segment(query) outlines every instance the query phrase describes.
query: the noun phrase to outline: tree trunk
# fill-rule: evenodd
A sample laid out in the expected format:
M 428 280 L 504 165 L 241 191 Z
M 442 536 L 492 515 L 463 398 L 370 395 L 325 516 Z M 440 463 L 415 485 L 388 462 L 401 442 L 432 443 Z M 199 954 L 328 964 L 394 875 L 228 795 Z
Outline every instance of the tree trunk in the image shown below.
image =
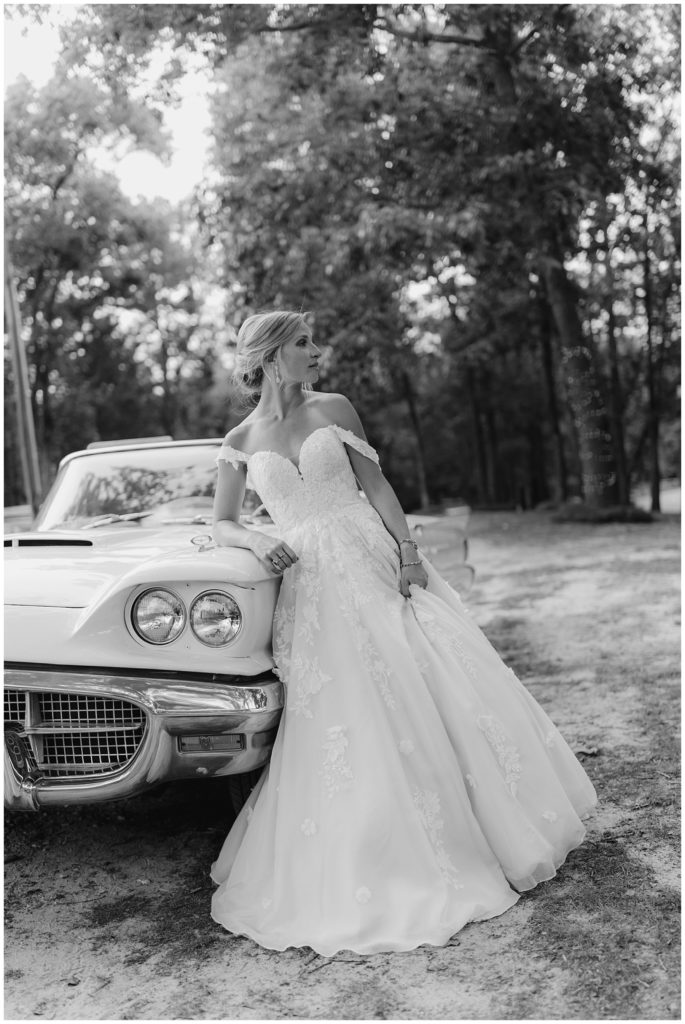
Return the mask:
M 653 344 L 653 321 L 651 268 L 649 252 L 649 233 L 648 216 L 645 212 L 644 222 L 645 226 L 644 279 L 644 303 L 646 320 L 647 364 L 647 381 L 649 410 L 648 414 L 650 449 L 650 483 L 652 511 L 660 511 L 660 488 L 661 476 L 659 460 L 659 432 L 660 420 L 655 376 Z
M 544 376 L 546 385 L 549 411 L 554 444 L 555 460 L 555 500 L 565 502 L 568 498 L 568 488 L 567 467 L 564 443 L 554 370 L 549 307 L 544 296 L 540 294 L 539 303 L 541 318 L 540 343 Z
M 581 471 L 585 499 L 590 505 L 603 506 L 614 504 L 618 501 L 616 464 L 606 411 L 602 398 L 602 387 L 591 342 L 584 336 L 576 305 L 576 297 L 563 265 L 563 258 L 551 219 L 540 232 L 540 263 L 548 297 L 562 347 L 562 366 L 567 377 L 567 390 L 572 413 L 578 428 Z M 488 62 L 497 94 L 502 104 L 513 109 L 519 104 L 512 64 L 512 42 L 510 26 L 495 25 L 486 29 L 485 42 L 489 44 Z M 512 135 L 515 120 L 512 116 L 508 132 L 502 134 L 502 152 L 515 152 L 517 144 Z M 536 196 L 536 187 L 531 185 L 531 197 L 545 211 L 544 197 Z
M 605 307 L 608 318 L 609 384 L 609 411 L 616 464 L 618 500 L 622 504 L 628 504 L 630 500 L 630 484 L 627 471 L 623 417 L 625 403 L 619 370 L 619 363 L 616 320 L 614 306 L 614 296 L 615 284 L 611 261 L 612 253 L 608 238 L 608 230 L 610 219 L 609 213 L 605 205 L 605 214 L 603 226 L 607 292 L 605 298 Z
M 592 345 L 584 335 L 576 307 L 575 295 L 560 258 L 546 255 L 540 259 L 547 293 L 560 340 L 569 402 L 578 433 L 580 459 L 584 496 L 588 504 L 600 507 L 616 504 L 618 500 L 616 463 L 607 416 L 602 396 L 602 388 Z
M 628 470 L 629 478 L 632 478 L 639 465 L 645 443 L 649 435 L 650 427 L 649 416 L 644 423 L 636 441 L 632 453 L 630 453 L 628 463 Z
M 628 504 L 630 500 L 630 490 L 626 464 L 625 441 L 623 423 L 623 396 L 619 373 L 619 363 L 617 346 L 615 317 L 612 292 L 606 302 L 608 317 L 608 340 L 610 375 L 610 415 L 617 475 L 617 489 L 619 504 Z
M 25 344 L 21 336 L 21 316 L 7 240 L 5 238 L 5 274 L 4 289 L 5 305 L 4 312 L 6 332 L 8 337 L 11 357 L 16 432 L 25 494 L 35 516 L 42 494 L 41 480 L 35 430 L 35 423 L 32 411 L 31 393 Z
M 523 503 L 523 508 L 533 508 L 541 502 L 549 499 L 549 493 L 546 469 L 545 448 L 543 432 L 539 420 L 533 420 L 528 424 L 527 431 L 528 453 L 528 462 L 527 483 L 525 487 L 525 499 Z
M 498 450 L 498 440 L 494 412 L 489 400 L 485 408 L 485 440 L 487 493 L 489 501 L 496 502 L 502 497 L 502 490 L 500 482 Z
M 466 371 L 472 418 L 474 443 L 476 456 L 476 481 L 478 501 L 482 505 L 486 500 L 486 469 L 485 448 L 482 424 L 480 417 L 480 412 L 476 390 L 476 382 L 474 370 L 469 366 Z
M 425 508 L 432 504 L 428 488 L 425 461 L 425 452 L 420 421 L 409 374 L 403 369 L 401 375 L 409 412 L 410 419 L 413 427 L 416 443 L 416 461 L 417 481 L 419 489 L 421 507 Z

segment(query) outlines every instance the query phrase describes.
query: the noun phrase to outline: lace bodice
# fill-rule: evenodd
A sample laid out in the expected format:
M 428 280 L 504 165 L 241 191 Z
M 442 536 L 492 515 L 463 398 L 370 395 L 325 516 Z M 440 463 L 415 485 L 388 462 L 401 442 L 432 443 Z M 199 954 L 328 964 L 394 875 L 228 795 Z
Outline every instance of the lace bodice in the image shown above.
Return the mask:
M 349 446 L 376 463 L 380 461 L 375 450 L 351 431 L 333 424 L 315 429 L 306 439 L 300 450 L 299 465 L 278 453 L 266 450 L 249 455 L 223 443 L 217 459 L 229 462 L 237 469 L 242 462 L 248 467 L 247 485 L 257 491 L 277 526 L 284 529 L 293 529 L 312 516 L 336 514 L 344 510 L 349 513 L 355 506 L 366 507 L 366 503 L 360 498 L 358 487 L 345 447 Z

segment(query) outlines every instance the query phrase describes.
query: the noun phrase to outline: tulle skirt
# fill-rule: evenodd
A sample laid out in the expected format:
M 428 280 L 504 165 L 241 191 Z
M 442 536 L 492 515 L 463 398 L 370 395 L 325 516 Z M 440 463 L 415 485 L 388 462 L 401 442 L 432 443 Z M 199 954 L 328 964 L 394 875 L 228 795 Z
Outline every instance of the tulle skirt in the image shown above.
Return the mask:
M 233 826 L 211 871 L 218 886 L 212 901 L 212 917 L 231 932 L 244 935 L 271 949 L 306 946 L 327 957 L 343 949 L 364 953 L 411 949 L 424 943 L 442 945 L 466 924 L 499 915 L 517 902 L 520 893 L 550 878 L 586 834 L 582 819 L 597 801 L 586 773 L 551 720 L 494 650 L 459 598 L 427 561 L 428 589 L 413 588 L 409 600 L 399 594 L 397 550 L 374 510 L 360 502 L 359 507 L 303 525 L 285 537 L 301 558 L 284 576 L 274 623 L 274 656 L 286 689 L 286 705 L 269 764 Z

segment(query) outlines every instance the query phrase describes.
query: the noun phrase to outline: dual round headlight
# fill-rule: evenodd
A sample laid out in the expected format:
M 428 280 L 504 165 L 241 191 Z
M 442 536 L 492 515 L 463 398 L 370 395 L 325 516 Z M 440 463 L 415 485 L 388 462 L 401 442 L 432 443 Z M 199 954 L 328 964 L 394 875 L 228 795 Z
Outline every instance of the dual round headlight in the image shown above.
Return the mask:
M 189 612 L 180 598 L 170 590 L 152 589 L 143 592 L 135 599 L 131 611 L 131 620 L 136 633 L 146 642 L 157 645 L 170 644 L 182 633 L 188 620 L 193 633 L 200 642 L 211 647 L 224 647 L 237 636 L 242 624 L 242 614 L 236 601 L 229 595 L 220 591 L 205 591 L 192 601 Z

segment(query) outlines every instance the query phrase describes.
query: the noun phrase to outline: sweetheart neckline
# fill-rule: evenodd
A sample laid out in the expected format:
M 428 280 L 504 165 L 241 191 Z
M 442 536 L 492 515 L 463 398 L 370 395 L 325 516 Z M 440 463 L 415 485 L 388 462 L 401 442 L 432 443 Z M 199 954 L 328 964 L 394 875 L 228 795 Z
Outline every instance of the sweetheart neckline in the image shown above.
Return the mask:
M 262 454 L 272 454 L 291 464 L 295 469 L 299 476 L 301 476 L 300 467 L 303 451 L 308 442 L 313 436 L 321 431 L 337 427 L 337 424 L 327 424 L 314 429 L 304 440 L 301 445 L 298 454 L 298 459 L 297 463 L 288 457 L 271 449 L 262 449 L 249 454 L 242 452 L 246 457 L 247 462 L 255 456 Z

